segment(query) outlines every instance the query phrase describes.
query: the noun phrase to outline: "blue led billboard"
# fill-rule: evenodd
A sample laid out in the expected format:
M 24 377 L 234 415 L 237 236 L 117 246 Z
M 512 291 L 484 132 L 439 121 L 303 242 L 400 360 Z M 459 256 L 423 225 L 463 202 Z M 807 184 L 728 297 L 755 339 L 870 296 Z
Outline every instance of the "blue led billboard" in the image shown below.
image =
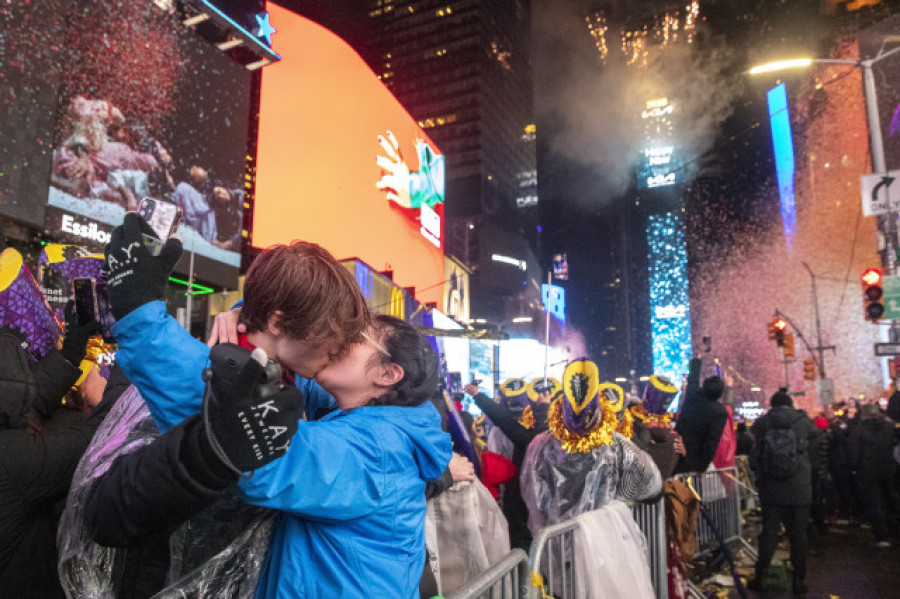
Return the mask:
M 691 336 L 687 270 L 687 255 L 683 223 L 679 215 L 672 212 L 649 216 L 646 234 L 648 249 L 649 281 L 649 293 L 651 316 L 651 337 L 654 374 L 667 376 L 677 384 L 682 374 L 686 372 L 691 355 Z
M 786 89 L 786 85 L 781 83 L 767 92 L 768 106 L 775 161 L 783 229 L 787 246 L 791 249 L 793 237 L 796 232 L 796 203 L 794 185 L 795 163 Z

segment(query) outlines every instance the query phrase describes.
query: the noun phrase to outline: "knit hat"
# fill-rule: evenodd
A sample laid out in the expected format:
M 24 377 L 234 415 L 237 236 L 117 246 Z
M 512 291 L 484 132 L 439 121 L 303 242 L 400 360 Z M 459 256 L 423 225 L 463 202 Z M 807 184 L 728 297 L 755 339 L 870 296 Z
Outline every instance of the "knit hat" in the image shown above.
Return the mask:
M 600 392 L 599 371 L 595 363 L 584 358 L 572 362 L 566 367 L 563 377 L 563 395 L 551 404 L 548 416 L 548 426 L 550 431 L 562 444 L 563 449 L 570 453 L 576 452 L 581 453 L 589 451 L 600 445 L 611 445 L 612 435 L 618 424 L 615 411 Z

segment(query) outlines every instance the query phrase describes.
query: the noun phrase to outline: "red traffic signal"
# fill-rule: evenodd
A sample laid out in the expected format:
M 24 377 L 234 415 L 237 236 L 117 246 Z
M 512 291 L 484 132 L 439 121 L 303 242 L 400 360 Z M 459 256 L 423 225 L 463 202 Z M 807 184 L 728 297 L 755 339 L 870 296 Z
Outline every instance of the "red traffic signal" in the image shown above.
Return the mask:
M 880 320 L 883 316 L 885 310 L 884 306 L 883 279 L 882 272 L 878 269 L 874 268 L 870 268 L 863 272 L 861 279 L 863 289 L 864 311 L 864 316 L 867 320 L 876 321 Z
M 863 272 L 862 281 L 865 286 L 873 286 L 880 285 L 882 281 L 882 274 L 880 270 L 874 268 L 870 268 Z
M 773 328 L 777 331 L 785 331 L 787 324 L 785 320 L 781 318 L 777 318 L 773 323 Z

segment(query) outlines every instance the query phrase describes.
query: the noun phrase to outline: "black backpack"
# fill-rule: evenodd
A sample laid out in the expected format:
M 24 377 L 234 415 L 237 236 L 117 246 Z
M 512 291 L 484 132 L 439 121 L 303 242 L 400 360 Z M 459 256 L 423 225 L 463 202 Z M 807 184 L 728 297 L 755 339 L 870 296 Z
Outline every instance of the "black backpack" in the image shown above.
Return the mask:
M 772 425 L 766 430 L 764 438 L 764 455 L 766 474 L 773 479 L 787 479 L 792 477 L 797 470 L 801 455 L 806 449 L 806 440 L 799 439 L 793 426 L 779 428 Z

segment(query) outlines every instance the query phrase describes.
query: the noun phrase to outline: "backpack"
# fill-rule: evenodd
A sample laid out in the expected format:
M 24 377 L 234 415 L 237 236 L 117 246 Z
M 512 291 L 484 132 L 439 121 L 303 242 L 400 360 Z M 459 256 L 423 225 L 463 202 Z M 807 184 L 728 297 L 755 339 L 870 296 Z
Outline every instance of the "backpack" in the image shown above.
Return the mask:
M 772 426 L 765 432 L 764 443 L 764 454 L 766 474 L 774 479 L 787 479 L 792 477 L 797 470 L 800 459 L 800 455 L 805 449 L 805 443 L 798 439 L 797 433 L 792 426 L 781 428 Z

